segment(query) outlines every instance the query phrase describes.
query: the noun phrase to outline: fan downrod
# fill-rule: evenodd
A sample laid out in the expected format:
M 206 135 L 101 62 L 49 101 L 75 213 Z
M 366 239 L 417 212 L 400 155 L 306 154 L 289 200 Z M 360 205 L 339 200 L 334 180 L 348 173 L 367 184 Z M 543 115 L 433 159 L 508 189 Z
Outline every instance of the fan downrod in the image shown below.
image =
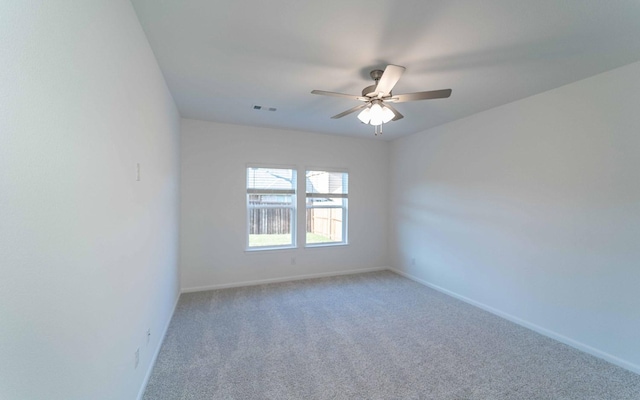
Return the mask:
M 377 83 L 380 79 L 385 71 L 377 69 L 376 70 L 372 70 L 370 73 L 371 78 Z

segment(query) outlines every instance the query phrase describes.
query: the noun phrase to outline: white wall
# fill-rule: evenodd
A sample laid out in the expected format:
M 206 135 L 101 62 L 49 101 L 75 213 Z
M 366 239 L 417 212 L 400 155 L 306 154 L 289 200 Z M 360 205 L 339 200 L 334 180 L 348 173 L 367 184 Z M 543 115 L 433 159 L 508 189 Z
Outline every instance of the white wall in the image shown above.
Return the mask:
M 388 154 L 388 143 L 371 139 L 356 139 L 299 132 L 230 125 L 183 119 L 181 131 L 181 257 L 182 288 L 186 290 L 234 285 L 241 283 L 328 273 L 335 273 L 387 266 Z M 259 163 L 296 166 L 300 169 L 298 175 L 304 177 L 304 167 L 345 168 L 349 171 L 349 246 L 246 252 L 246 168 L 248 163 Z M 298 243 L 302 242 L 304 222 L 299 222 Z M 299 196 L 299 206 L 304 204 L 304 196 Z M 290 264 L 292 256 L 296 259 L 295 265 Z
M 134 399 L 138 394 L 180 290 L 177 263 L 179 116 L 131 4 L 125 0 L 85 1 L 1 1 L 0 5 L 0 399 Z M 140 346 L 140 365 L 134 370 L 134 350 Z M 135 165 L 141 163 L 142 181 L 136 182 Z M 151 343 L 146 344 L 146 328 L 152 330 Z
M 640 297 L 638 293 L 640 281 L 640 111 L 640 62 L 392 142 L 391 156 L 391 244 L 392 264 L 401 271 L 478 304 L 640 373 Z

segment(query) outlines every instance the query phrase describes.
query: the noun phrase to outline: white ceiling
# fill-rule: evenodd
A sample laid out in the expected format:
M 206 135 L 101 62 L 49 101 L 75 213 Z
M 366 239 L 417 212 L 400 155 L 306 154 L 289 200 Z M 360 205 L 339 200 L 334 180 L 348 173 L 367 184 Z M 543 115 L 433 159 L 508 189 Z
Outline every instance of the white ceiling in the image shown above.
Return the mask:
M 373 82 L 369 77 L 370 70 L 390 64 L 405 66 L 406 72 L 394 90 L 395 94 L 449 88 L 454 89 L 451 98 L 398 104 L 397 108 L 406 118 L 385 125 L 383 138 L 388 140 L 410 134 L 591 76 L 604 71 L 640 60 L 640 0 L 471 0 L 463 1 L 441 0 L 340 0 L 309 1 L 305 0 L 131 0 L 135 8 L 182 116 L 218 122 L 374 138 L 372 126 L 360 124 L 355 113 L 335 121 L 329 117 L 360 103 L 346 99 L 311 95 L 311 89 L 357 94 Z M 252 110 L 253 105 L 278 108 L 276 112 Z

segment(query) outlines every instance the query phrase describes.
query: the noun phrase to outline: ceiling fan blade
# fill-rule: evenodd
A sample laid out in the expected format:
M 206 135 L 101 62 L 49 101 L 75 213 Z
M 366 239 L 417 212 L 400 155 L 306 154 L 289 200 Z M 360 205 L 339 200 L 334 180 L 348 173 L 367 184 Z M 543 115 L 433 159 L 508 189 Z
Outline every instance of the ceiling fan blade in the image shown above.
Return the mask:
M 389 104 L 385 103 L 385 106 L 389 108 L 394 114 L 395 115 L 392 121 L 396 121 L 403 118 L 404 116 L 396 109 Z
M 341 93 L 333 92 L 318 90 L 312 90 L 311 92 L 312 94 L 337 97 L 352 99 L 355 100 L 366 101 L 370 100 L 370 99 L 360 96 L 345 94 Z
M 427 91 L 421 92 L 411 93 L 405 94 L 395 95 L 391 98 L 385 101 L 395 102 L 395 103 L 412 101 L 432 99 L 449 98 L 453 90 L 449 89 L 444 89 L 442 90 Z
M 354 107 L 330 118 L 335 119 L 337 119 L 345 116 L 359 110 L 364 108 L 367 107 L 367 104 L 363 104 Z
M 375 90 L 376 94 L 382 93 L 382 96 L 385 96 L 391 93 L 392 90 L 404 72 L 406 68 L 400 66 L 392 65 L 388 65 L 385 69 L 383 74 L 378 83 Z

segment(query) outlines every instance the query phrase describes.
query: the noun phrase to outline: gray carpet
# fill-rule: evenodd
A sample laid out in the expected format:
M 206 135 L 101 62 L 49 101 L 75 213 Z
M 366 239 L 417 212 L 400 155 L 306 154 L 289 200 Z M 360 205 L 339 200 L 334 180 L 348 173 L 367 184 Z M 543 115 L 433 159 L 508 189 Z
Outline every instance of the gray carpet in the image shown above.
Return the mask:
M 144 399 L 452 399 L 640 399 L 640 376 L 574 349 L 387 271 L 372 273 L 203 292 L 182 295 L 145 393 Z

